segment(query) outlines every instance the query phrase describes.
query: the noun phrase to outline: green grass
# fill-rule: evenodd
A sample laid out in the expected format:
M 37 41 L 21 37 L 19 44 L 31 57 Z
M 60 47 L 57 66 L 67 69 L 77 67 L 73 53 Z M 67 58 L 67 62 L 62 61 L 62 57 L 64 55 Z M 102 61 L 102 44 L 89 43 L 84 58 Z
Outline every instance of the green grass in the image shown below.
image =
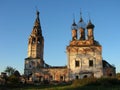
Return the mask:
M 4 87 L 0 88 L 0 90 L 120 90 L 120 85 L 110 86 L 109 87 L 107 86 L 108 87 L 102 86 L 100 86 L 96 85 L 98 86 L 93 85 L 83 86 L 79 86 L 75 87 L 71 85 L 66 85 L 68 86 L 30 86 L 26 87 L 12 88 L 6 88 Z
M 85 78 L 87 79 L 83 79 L 72 81 L 74 82 L 70 85 L 19 85 L 21 84 L 12 86 L 11 85 L 5 86 L 0 86 L 0 90 L 120 90 L 120 81 L 118 79 L 114 78 L 103 78 L 99 79 L 93 78 Z
M 120 86 L 118 85 L 110 87 L 112 86 L 108 87 L 102 86 L 80 86 L 76 87 L 69 85 L 67 86 L 49 86 L 43 87 L 39 86 L 35 87 L 37 86 L 30 87 L 18 88 L 11 89 L 14 90 L 120 90 Z

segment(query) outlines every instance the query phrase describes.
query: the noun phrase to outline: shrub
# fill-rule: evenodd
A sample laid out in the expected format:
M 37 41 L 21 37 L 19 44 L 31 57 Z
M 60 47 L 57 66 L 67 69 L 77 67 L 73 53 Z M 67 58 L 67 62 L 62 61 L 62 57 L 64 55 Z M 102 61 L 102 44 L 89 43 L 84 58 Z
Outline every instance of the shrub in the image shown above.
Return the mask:
M 92 84 L 96 82 L 98 80 L 95 78 L 83 78 L 85 79 L 81 79 L 75 80 L 73 81 L 72 86 L 76 87 L 77 86 L 83 86 Z
M 120 85 L 120 80 L 119 80 L 115 78 L 98 78 L 100 79 L 92 78 L 86 78 L 82 79 L 74 80 L 72 84 L 73 87 L 86 86 L 87 85 L 88 86 L 89 85 L 94 86 L 99 85 L 97 86 L 110 87 L 114 85 Z
M 14 76 L 16 75 L 11 75 L 8 79 L 9 82 L 14 84 L 19 83 L 19 77 Z
M 97 84 L 100 85 L 105 86 L 118 85 L 120 84 L 120 81 L 116 78 L 101 78 L 97 80 Z

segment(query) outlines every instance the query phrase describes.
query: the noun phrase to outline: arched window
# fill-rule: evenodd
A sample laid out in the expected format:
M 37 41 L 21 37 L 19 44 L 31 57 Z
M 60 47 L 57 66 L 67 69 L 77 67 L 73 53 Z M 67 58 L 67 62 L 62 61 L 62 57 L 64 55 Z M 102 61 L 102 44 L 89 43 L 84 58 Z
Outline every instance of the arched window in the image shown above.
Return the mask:
M 79 76 L 77 74 L 76 79 L 79 79 Z
M 83 78 L 87 78 L 87 74 L 86 76 L 85 74 Z
M 35 42 L 35 38 L 33 38 L 32 41 L 33 45 Z
M 79 67 L 80 65 L 79 66 L 79 61 L 77 60 L 75 60 L 75 67 Z
M 63 76 L 60 76 L 60 81 L 63 81 Z
M 112 75 L 112 73 L 109 73 L 110 78 Z
M 40 44 L 40 39 L 38 39 L 37 43 Z
M 53 80 L 53 76 L 50 76 L 50 80 Z
M 89 67 L 93 67 L 93 60 L 89 60 Z

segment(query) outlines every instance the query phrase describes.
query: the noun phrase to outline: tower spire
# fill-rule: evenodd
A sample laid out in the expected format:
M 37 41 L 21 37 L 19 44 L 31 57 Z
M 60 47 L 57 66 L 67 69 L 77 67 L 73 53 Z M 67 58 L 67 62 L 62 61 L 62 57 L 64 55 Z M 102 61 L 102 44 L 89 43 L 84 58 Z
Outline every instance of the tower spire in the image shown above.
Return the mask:
M 73 12 L 73 23 L 75 23 L 75 16 Z
M 75 15 L 73 13 L 73 22 L 72 26 L 77 26 L 75 22 Z
M 41 28 L 40 24 L 39 13 L 38 9 L 36 12 L 36 18 L 34 26 L 40 26 Z
M 32 32 L 33 35 L 38 35 L 42 36 L 42 31 L 40 23 L 39 15 L 39 11 L 37 9 L 36 12 L 36 18 L 34 24 L 34 26 Z
M 78 22 L 83 22 L 82 15 L 81 8 L 80 10 L 80 21 Z
M 82 13 L 80 9 L 80 19 L 78 23 L 78 28 L 82 28 L 85 29 L 86 25 L 82 17 Z
M 80 19 L 78 23 L 78 27 L 80 35 L 78 36 L 80 36 L 80 40 L 85 40 L 85 33 L 86 23 L 85 25 L 84 21 L 82 17 L 82 13 L 80 9 Z

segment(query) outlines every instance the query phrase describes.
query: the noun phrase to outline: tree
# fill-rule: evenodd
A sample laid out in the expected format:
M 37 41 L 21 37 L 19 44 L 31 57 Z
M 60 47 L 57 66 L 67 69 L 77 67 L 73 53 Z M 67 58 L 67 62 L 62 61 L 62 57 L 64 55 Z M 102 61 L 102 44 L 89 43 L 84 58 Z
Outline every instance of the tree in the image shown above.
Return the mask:
M 6 74 L 7 72 L 9 77 L 10 76 L 14 74 L 15 70 L 16 69 L 10 66 L 7 66 L 5 70 Z
M 20 77 L 21 76 L 19 72 L 19 71 L 16 70 L 14 73 L 14 74 L 16 77 Z
M 20 78 L 16 76 L 13 74 L 12 75 L 8 77 L 8 81 L 12 84 L 14 85 L 19 83 L 20 82 Z
M 117 73 L 116 76 L 120 81 L 120 73 Z

